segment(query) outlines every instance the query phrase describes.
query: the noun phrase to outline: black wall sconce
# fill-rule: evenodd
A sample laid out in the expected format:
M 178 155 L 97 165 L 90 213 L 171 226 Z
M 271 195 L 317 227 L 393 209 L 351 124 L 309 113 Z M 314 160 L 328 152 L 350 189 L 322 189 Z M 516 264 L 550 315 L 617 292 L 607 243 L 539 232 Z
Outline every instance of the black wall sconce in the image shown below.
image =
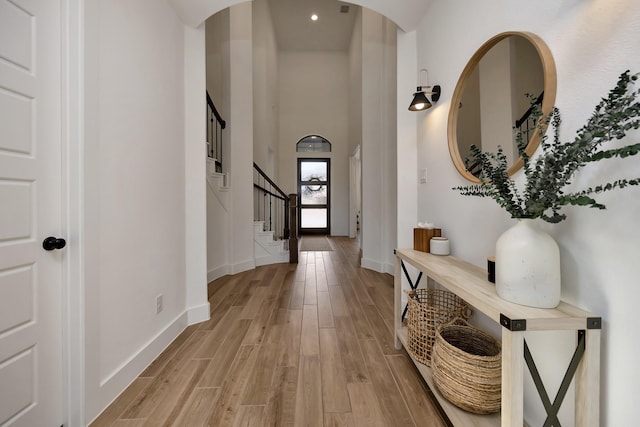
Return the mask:
M 431 91 L 425 92 L 425 90 L 431 88 L 428 84 L 421 84 L 417 87 L 416 91 L 413 95 L 413 99 L 408 109 L 411 111 L 420 111 L 425 110 L 432 107 L 432 103 L 438 102 L 441 92 L 441 85 L 434 85 Z M 427 69 L 419 69 L 419 81 L 422 71 L 427 75 L 427 83 L 428 81 L 428 73 Z M 431 95 L 431 100 L 426 96 Z

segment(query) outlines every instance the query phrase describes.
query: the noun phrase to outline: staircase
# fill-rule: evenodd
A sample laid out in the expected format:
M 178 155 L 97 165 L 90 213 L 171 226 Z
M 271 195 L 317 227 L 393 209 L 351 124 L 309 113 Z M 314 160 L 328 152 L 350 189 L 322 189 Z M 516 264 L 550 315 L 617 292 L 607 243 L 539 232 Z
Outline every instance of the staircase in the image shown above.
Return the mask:
M 254 204 L 254 256 L 256 265 L 261 265 L 284 262 L 297 263 L 298 257 L 296 209 L 297 203 L 297 197 L 294 193 L 288 195 L 282 191 L 274 181 L 266 175 L 262 169 L 254 162 L 253 186 L 254 190 L 253 196 Z
M 297 237 L 290 232 L 290 217 L 295 222 L 294 208 L 290 206 L 290 198 L 296 195 L 287 195 L 254 163 L 254 250 L 253 263 L 248 259 L 237 265 L 228 263 L 229 255 L 227 247 L 213 242 L 231 242 L 231 214 L 232 192 L 229 181 L 228 167 L 222 163 L 224 146 L 223 142 L 224 130 L 228 127 L 217 110 L 207 91 L 207 164 L 206 169 L 207 191 L 207 231 L 208 281 L 236 271 L 243 271 L 253 265 L 258 266 L 276 263 L 298 262 Z M 289 251 L 290 246 L 293 250 Z
M 266 230 L 265 220 L 256 220 L 253 225 L 254 229 L 254 255 L 255 265 L 259 266 L 277 263 L 287 263 L 291 261 L 291 256 L 289 250 L 289 239 L 278 239 L 274 230 Z M 216 172 L 216 167 L 214 159 L 209 158 L 207 161 L 207 183 L 209 194 L 213 196 L 215 201 L 214 208 L 218 214 L 219 220 L 223 221 L 222 226 L 222 230 L 226 226 L 224 221 L 228 221 L 231 190 L 227 184 L 229 179 L 226 174 Z M 297 256 L 293 259 L 297 260 Z
M 228 211 L 229 195 L 230 190 L 227 184 L 228 178 L 227 174 L 216 172 L 216 164 L 214 159 L 208 157 L 207 162 L 207 183 L 218 201 L 225 211 Z
M 273 231 L 265 231 L 265 226 L 264 221 L 254 221 L 254 254 L 256 267 L 257 266 L 279 263 L 288 263 L 290 255 L 288 245 L 288 240 L 275 240 Z

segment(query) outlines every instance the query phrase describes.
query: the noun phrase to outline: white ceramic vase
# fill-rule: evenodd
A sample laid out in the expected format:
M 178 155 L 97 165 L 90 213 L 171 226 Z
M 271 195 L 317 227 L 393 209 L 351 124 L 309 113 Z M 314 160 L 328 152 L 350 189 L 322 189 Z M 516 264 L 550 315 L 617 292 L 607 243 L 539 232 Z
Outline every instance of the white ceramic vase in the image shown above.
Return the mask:
M 559 304 L 561 287 L 560 266 L 560 258 L 558 245 L 550 235 L 537 227 L 534 219 L 519 219 L 518 223 L 503 233 L 496 242 L 496 253 L 495 276 L 497 293 L 502 299 L 522 305 L 543 308 L 554 308 Z

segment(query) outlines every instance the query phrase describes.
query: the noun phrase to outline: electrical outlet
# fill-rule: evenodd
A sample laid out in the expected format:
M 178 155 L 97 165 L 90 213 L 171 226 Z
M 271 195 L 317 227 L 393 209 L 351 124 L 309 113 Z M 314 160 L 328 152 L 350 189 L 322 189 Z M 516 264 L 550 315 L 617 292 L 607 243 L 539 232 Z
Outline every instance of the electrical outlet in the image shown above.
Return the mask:
M 156 314 L 159 314 L 163 309 L 163 295 L 161 294 L 156 297 Z
M 427 183 L 427 168 L 422 168 L 420 172 L 420 183 Z

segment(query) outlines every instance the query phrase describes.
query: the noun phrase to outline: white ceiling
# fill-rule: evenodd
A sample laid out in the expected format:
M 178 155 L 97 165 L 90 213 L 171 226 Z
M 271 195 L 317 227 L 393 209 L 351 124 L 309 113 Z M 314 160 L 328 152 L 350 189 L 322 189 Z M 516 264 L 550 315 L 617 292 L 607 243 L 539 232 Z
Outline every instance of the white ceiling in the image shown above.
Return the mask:
M 279 50 L 296 51 L 348 51 L 356 15 L 359 6 L 334 0 L 268 0 Z M 348 13 L 340 13 L 342 5 L 349 8 Z M 312 21 L 310 17 L 315 13 L 320 18 L 316 21 Z

